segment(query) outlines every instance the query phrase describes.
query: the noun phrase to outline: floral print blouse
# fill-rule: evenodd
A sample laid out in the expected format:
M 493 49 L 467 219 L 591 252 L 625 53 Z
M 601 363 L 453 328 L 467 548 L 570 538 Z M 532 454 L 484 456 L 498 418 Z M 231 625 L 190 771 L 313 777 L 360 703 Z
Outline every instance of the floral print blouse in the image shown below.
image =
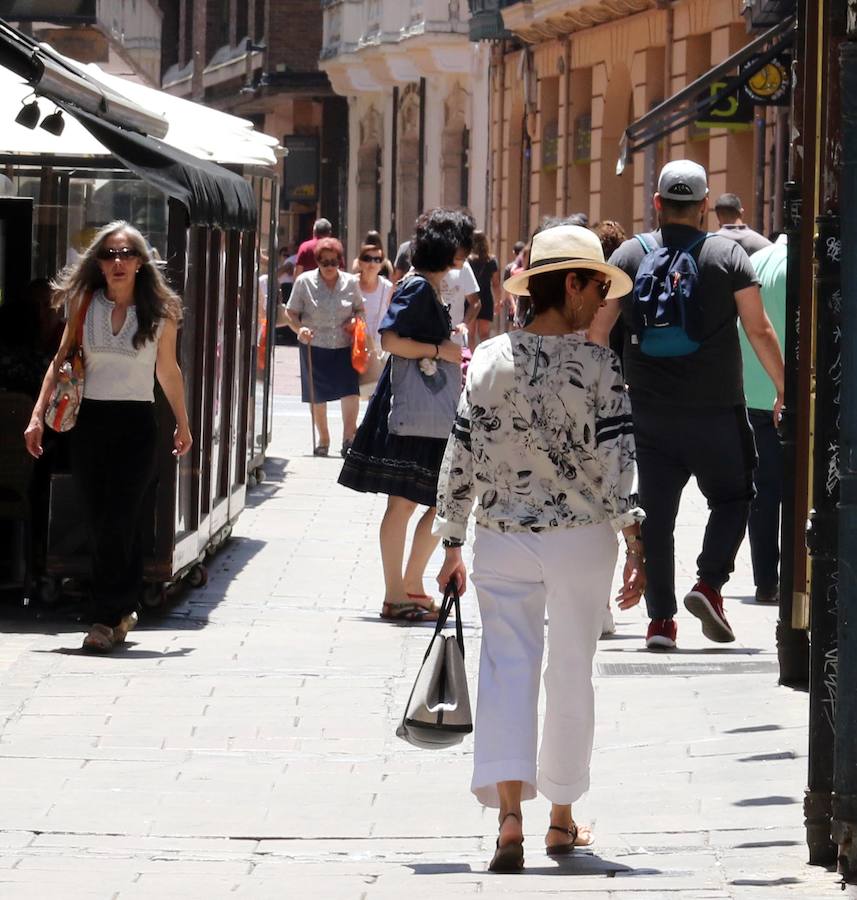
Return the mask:
M 472 359 L 440 471 L 434 532 L 453 545 L 464 541 L 468 516 L 476 499 L 475 517 L 478 524 L 496 531 L 538 531 L 610 521 L 617 531 L 645 518 L 637 503 L 635 450 L 629 401 L 616 355 L 610 350 L 587 341 L 581 334 L 541 336 L 518 330 L 480 344 Z

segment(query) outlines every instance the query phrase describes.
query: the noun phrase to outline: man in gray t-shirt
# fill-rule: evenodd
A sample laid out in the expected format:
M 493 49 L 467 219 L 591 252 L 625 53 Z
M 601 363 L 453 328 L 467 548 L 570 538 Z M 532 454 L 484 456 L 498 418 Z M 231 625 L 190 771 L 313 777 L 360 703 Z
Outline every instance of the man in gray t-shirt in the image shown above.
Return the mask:
M 731 239 L 740 245 L 748 256 L 765 247 L 770 246 L 771 242 L 765 237 L 743 223 L 744 210 L 739 197 L 733 193 L 724 193 L 717 200 L 715 206 L 715 213 L 720 227 L 716 234 Z
M 640 350 L 633 312 L 633 292 L 621 300 L 621 311 L 627 330 L 624 356 L 625 374 L 632 402 L 639 480 L 639 498 L 646 515 L 642 530 L 647 573 L 646 600 L 650 621 L 645 645 L 652 650 L 676 647 L 675 565 L 673 531 L 683 488 L 693 475 L 711 510 L 698 562 L 698 581 L 684 597 L 685 607 L 701 621 L 704 636 L 719 642 L 732 642 L 735 636 L 724 614 L 721 590 L 734 568 L 734 561 L 745 531 L 753 492 L 754 443 L 744 404 L 741 355 L 737 327 L 738 317 L 754 350 L 778 390 L 778 415 L 783 393 L 783 361 L 776 335 L 764 310 L 755 274 L 746 254 L 735 242 L 716 235 L 705 236 L 701 227 L 708 210 L 706 170 L 690 160 L 677 160 L 663 167 L 653 201 L 662 228 L 643 237 L 648 247 L 693 248 L 699 272 L 693 297 L 704 307 L 699 349 L 684 356 L 648 356 Z M 623 243 L 608 260 L 635 278 L 646 252 L 637 237 Z M 620 314 L 619 307 L 606 308 L 594 331 L 602 341 Z

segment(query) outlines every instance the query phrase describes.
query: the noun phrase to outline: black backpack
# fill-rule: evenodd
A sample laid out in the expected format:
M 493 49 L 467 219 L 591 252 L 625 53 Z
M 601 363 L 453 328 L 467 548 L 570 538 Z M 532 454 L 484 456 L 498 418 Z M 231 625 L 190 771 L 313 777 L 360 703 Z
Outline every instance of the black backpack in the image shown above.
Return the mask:
M 697 262 L 693 252 L 711 235 L 704 233 L 687 247 L 658 246 L 650 247 L 642 235 L 636 234 L 636 238 L 645 250 L 645 255 L 637 271 L 632 298 L 633 343 L 637 344 L 643 354 L 655 357 L 673 357 L 690 355 L 699 348 L 703 326 L 703 311 L 695 290 L 699 274 Z

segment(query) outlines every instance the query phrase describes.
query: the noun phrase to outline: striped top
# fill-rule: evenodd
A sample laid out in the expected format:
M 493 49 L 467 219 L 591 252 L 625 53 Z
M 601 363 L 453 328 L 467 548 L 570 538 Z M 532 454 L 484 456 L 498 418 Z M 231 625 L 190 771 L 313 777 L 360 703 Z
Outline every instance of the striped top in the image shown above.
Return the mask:
M 610 350 L 587 341 L 583 335 L 540 336 L 517 330 L 480 344 L 473 356 L 440 472 L 435 533 L 452 542 L 464 542 L 467 520 L 474 502 L 476 523 L 496 531 L 538 531 L 610 521 L 617 531 L 643 519 L 645 513 L 637 506 L 635 449 L 629 401 L 616 355 Z

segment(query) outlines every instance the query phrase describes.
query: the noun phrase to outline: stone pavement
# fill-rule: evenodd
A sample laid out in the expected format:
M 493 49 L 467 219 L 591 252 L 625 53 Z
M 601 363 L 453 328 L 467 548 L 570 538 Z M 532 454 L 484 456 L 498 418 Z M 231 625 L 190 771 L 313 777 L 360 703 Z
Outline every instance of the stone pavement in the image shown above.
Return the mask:
M 184 592 L 168 610 L 146 618 L 123 651 L 104 659 L 78 655 L 81 627 L 67 610 L 0 612 L 0 773 L 0 900 L 291 898 L 329 900 L 391 900 L 450 897 L 545 898 L 564 894 L 576 900 L 838 898 L 835 874 L 806 866 L 801 804 L 806 773 L 807 697 L 776 685 L 775 611 L 754 605 L 746 547 L 728 589 L 728 611 L 740 641 L 728 647 L 706 643 L 691 616 L 679 613 L 680 651 L 656 656 L 641 650 L 645 621 L 640 609 L 617 614 L 617 634 L 601 642 L 596 662 L 598 720 L 591 792 L 576 807 L 576 818 L 594 823 L 598 847 L 557 864 L 540 851 L 549 806 L 541 799 L 525 806 L 527 871 L 519 876 L 493 876 L 485 871 L 497 831 L 494 815 L 479 808 L 469 793 L 471 739 L 453 751 L 416 751 L 393 735 L 430 631 L 383 624 L 377 617 L 382 591 L 376 534 L 384 498 L 357 495 L 336 486 L 339 460 L 310 457 L 308 416 L 292 397 L 279 395 L 267 480 L 253 491 L 232 539 L 211 563 L 207 586 Z M 677 536 L 681 586 L 690 584 L 705 511 L 699 494 L 687 492 Z M 472 593 L 464 596 L 469 675 L 474 678 L 480 629 Z M 278 348 L 282 368 L 289 368 L 294 349 Z

